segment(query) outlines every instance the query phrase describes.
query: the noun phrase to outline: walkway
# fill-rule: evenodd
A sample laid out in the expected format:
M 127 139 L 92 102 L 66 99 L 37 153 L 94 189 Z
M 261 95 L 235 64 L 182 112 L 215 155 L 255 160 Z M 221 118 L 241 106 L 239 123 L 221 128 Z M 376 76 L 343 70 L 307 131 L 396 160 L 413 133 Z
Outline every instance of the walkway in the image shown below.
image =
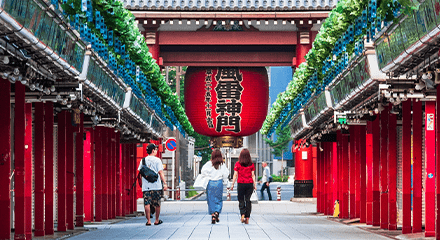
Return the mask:
M 220 216 L 220 222 L 214 225 L 210 224 L 210 217 L 207 213 L 207 204 L 199 201 L 195 202 L 184 201 L 176 202 L 167 201 L 163 203 L 163 210 L 161 216 L 164 223 L 158 226 L 145 226 L 146 218 L 142 216 L 112 224 L 85 225 L 92 230 L 76 236 L 69 239 L 192 239 L 253 239 L 275 239 L 279 240 L 286 239 L 388 239 L 384 237 L 362 230 L 357 227 L 343 224 L 328 220 L 326 216 L 315 215 L 316 209 L 316 203 L 302 203 L 285 201 L 277 202 L 262 201 L 257 204 L 254 204 L 249 226 L 239 223 L 238 202 L 234 201 L 224 202 L 223 212 Z

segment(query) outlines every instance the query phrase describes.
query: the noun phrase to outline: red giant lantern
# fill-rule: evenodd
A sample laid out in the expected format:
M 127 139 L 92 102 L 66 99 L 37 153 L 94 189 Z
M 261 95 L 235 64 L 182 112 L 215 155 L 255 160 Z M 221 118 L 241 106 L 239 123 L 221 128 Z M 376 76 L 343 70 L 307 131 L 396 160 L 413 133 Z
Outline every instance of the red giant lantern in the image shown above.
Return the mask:
M 267 114 L 269 95 L 269 86 L 267 72 L 264 67 L 248 68 L 222 67 L 217 68 L 201 67 L 188 67 L 185 77 L 185 109 L 189 120 L 197 133 L 211 137 L 212 144 L 216 147 L 242 147 L 242 136 L 247 136 L 256 132 L 260 129 Z

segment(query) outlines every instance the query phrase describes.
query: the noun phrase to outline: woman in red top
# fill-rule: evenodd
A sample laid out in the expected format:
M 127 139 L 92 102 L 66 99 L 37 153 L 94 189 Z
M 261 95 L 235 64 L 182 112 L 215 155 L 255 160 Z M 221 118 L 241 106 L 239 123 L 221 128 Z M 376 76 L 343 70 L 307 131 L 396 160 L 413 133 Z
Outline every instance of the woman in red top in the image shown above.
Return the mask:
M 244 148 L 241 152 L 239 156 L 239 161 L 235 165 L 234 170 L 234 174 L 231 187 L 232 192 L 234 186 L 236 180 L 238 184 L 237 190 L 238 194 L 239 207 L 241 216 L 241 222 L 247 224 L 249 223 L 249 219 L 252 208 L 250 198 L 252 194 L 254 189 L 256 189 L 255 172 L 255 167 L 251 160 L 251 157 L 248 149 Z

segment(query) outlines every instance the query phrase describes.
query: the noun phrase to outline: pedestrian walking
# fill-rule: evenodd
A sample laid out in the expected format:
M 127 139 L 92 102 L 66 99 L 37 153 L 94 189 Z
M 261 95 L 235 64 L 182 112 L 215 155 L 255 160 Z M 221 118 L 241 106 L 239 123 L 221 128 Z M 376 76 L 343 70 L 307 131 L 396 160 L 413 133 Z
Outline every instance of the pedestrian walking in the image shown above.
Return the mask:
M 223 197 L 223 182 L 227 183 L 228 179 L 229 172 L 223 160 L 221 151 L 219 149 L 215 149 L 211 155 L 211 160 L 206 163 L 202 168 L 201 173 L 202 177 L 209 179 L 206 189 L 208 208 L 209 213 L 212 217 L 211 219 L 211 223 L 214 224 L 219 221 L 219 216 L 222 210 L 223 202 L 222 195 Z
M 270 169 L 267 165 L 267 162 L 263 162 L 262 164 L 263 168 L 263 175 L 260 182 L 262 182 L 262 185 L 260 191 L 262 199 L 264 199 L 264 190 L 267 189 L 267 192 L 269 200 L 270 202 L 272 199 L 272 198 L 270 190 L 270 180 L 269 180 L 271 176 L 270 173 Z
M 250 199 L 253 192 L 256 188 L 255 173 L 255 167 L 252 162 L 250 154 L 248 149 L 244 148 L 241 152 L 239 156 L 239 161 L 235 164 L 234 169 L 234 174 L 231 186 L 231 191 L 233 190 L 235 182 L 237 181 L 237 187 L 239 206 L 241 218 L 242 223 L 248 224 L 252 207 Z
M 167 190 L 168 188 L 164 177 L 162 161 L 156 156 L 158 147 L 154 144 L 150 143 L 147 147 L 147 152 L 148 156 L 141 161 L 139 165 L 138 170 L 140 170 L 143 164 L 158 174 L 159 176 L 155 182 L 150 182 L 142 177 L 142 188 L 144 201 L 145 213 L 147 220 L 146 226 L 151 226 L 150 205 L 155 208 L 155 220 L 154 225 L 158 225 L 163 223 L 163 221 L 159 219 L 161 202 L 161 197 L 162 189 Z

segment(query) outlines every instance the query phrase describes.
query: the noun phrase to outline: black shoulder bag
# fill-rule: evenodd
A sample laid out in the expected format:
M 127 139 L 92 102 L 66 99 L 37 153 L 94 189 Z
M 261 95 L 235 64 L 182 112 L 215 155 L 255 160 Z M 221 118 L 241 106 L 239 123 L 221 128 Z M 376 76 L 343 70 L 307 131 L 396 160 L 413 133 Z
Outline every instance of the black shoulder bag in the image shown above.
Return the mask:
M 145 158 L 143 158 L 142 161 L 142 165 L 140 170 L 139 171 L 139 172 L 143 178 L 144 177 L 148 182 L 152 183 L 156 182 L 158 178 L 158 174 L 148 167 L 146 166 L 145 162 Z

